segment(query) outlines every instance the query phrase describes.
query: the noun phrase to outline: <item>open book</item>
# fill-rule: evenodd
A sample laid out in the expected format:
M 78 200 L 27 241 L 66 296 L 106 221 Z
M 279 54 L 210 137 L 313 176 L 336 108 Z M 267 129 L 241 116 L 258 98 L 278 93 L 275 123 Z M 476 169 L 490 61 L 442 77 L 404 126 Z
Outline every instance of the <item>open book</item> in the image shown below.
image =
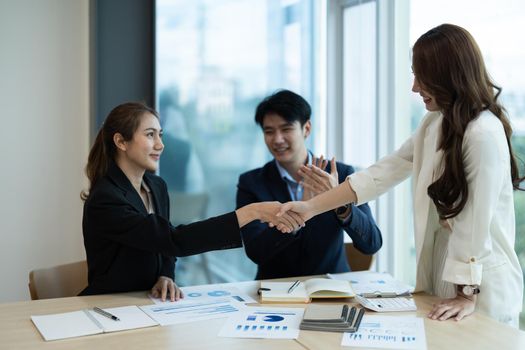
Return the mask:
M 299 283 L 290 293 L 288 291 L 294 282 L 261 282 L 261 302 L 288 302 L 286 303 L 300 302 L 307 303 L 311 301 L 311 298 L 347 298 L 355 295 L 349 282 L 348 281 L 319 278 L 313 278 Z
M 93 309 L 86 309 L 78 311 L 64 313 L 45 315 L 31 316 L 32 321 L 46 341 L 76 337 L 96 334 L 134 329 L 155 326 L 159 324 L 153 320 L 140 309 L 136 306 L 124 306 L 126 307 L 109 308 L 104 310 L 119 318 L 118 322 L 93 311 Z

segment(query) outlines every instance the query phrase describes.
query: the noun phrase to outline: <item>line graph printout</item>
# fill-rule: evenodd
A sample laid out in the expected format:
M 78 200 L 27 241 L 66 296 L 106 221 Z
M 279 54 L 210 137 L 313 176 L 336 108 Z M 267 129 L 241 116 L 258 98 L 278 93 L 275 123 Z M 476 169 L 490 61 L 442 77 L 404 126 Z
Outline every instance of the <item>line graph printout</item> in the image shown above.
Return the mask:
M 232 313 L 236 313 L 245 308 L 245 304 L 234 301 L 226 297 L 222 298 L 210 297 L 208 298 L 200 298 L 195 300 L 191 299 L 182 299 L 176 302 L 160 304 L 156 304 L 141 306 L 140 308 L 153 319 L 163 326 L 168 325 L 193 322 L 197 321 L 229 317 Z

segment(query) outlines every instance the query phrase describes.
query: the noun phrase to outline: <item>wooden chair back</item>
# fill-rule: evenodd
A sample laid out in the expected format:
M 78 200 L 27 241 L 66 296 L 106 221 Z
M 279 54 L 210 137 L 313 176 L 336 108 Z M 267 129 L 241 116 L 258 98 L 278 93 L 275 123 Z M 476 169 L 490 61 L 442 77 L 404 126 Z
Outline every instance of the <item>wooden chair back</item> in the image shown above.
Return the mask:
M 345 249 L 348 262 L 352 271 L 361 271 L 370 270 L 371 267 L 374 261 L 374 255 L 368 255 L 364 254 L 358 250 L 354 247 L 353 243 L 345 243 Z
M 77 262 L 48 268 L 32 270 L 29 274 L 29 288 L 32 301 L 33 300 L 64 297 L 75 296 L 83 290 L 88 285 L 87 272 L 87 260 Z

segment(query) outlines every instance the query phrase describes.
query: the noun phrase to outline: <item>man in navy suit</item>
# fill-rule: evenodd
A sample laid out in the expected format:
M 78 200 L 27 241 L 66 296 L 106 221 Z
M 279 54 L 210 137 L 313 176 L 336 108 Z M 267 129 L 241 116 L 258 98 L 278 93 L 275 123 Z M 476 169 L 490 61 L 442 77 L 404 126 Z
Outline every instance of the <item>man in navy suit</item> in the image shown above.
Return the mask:
M 237 209 L 252 202 L 275 201 L 306 200 L 336 186 L 354 171 L 353 167 L 336 161 L 334 157 L 331 162 L 313 156 L 306 148 L 305 141 L 311 133 L 311 109 L 308 103 L 300 96 L 288 90 L 282 90 L 262 100 L 256 109 L 255 120 L 262 128 L 265 142 L 274 159 L 263 166 L 242 174 L 239 179 L 237 195 Z M 245 226 L 241 231 L 246 252 L 249 258 L 258 265 L 256 279 L 262 279 L 344 272 L 350 271 L 343 243 L 344 232 L 350 236 L 356 248 L 366 254 L 373 254 L 379 250 L 382 244 L 381 232 L 377 227 L 367 204 L 359 206 L 349 204 L 335 210 L 318 215 L 307 222 L 305 227 L 301 228 L 292 234 L 283 234 L 263 223 L 253 222 Z M 314 186 L 310 188 L 303 188 L 301 167 L 306 164 L 313 164 L 325 169 L 322 177 L 317 178 Z

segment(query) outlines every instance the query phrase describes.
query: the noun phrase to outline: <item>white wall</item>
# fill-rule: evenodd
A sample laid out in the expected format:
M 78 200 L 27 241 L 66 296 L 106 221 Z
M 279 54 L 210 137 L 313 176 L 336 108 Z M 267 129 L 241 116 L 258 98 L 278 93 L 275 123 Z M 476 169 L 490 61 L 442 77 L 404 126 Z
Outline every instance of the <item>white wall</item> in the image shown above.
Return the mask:
M 30 299 L 27 284 L 29 270 L 85 259 L 81 226 L 82 204 L 78 194 L 85 184 L 83 169 L 87 156 L 89 143 L 89 0 L 0 0 L 0 110 L 1 122 L 0 153 L 2 167 L 0 177 L 0 302 Z

